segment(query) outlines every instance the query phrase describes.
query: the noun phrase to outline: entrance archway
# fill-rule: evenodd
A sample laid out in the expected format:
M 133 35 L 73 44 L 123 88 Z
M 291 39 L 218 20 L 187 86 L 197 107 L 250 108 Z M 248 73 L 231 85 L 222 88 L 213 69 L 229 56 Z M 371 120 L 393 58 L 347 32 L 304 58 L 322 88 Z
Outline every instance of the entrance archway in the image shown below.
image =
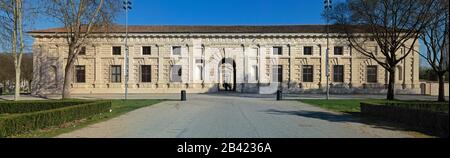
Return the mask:
M 224 58 L 219 62 L 218 67 L 219 81 L 218 90 L 221 91 L 236 91 L 236 64 L 233 58 Z

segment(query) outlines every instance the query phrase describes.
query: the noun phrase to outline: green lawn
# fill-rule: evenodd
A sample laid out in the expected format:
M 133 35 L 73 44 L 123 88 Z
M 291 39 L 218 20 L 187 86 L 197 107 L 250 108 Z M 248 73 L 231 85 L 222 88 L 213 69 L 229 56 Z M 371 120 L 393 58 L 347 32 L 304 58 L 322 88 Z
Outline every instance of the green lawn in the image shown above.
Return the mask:
M 121 100 L 112 100 L 112 111 L 101 115 L 97 115 L 84 119 L 62 125 L 57 127 L 53 127 L 45 129 L 33 131 L 32 132 L 15 136 L 13 137 L 22 137 L 26 138 L 33 137 L 53 137 L 58 135 L 64 133 L 70 132 L 87 126 L 96 123 L 108 120 L 134 110 L 144 107 L 156 104 L 161 102 L 165 100 L 151 99 L 153 100 L 145 100 L 128 100 L 127 101 Z
M 362 101 L 363 100 L 353 99 L 332 99 L 328 100 L 322 99 L 303 99 L 305 100 L 300 100 L 301 102 L 327 109 L 334 111 L 341 112 L 360 112 L 360 101 Z

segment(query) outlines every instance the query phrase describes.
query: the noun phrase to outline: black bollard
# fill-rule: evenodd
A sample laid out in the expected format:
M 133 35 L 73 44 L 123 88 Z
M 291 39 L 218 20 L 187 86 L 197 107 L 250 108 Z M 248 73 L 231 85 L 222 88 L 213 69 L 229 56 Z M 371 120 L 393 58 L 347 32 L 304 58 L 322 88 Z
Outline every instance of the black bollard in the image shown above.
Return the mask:
M 187 91 L 183 90 L 181 92 L 181 101 L 186 101 L 186 92 Z
M 2 95 L 3 91 L 3 87 L 0 87 L 0 97 Z
M 277 90 L 277 100 L 282 100 L 282 91 L 281 90 Z

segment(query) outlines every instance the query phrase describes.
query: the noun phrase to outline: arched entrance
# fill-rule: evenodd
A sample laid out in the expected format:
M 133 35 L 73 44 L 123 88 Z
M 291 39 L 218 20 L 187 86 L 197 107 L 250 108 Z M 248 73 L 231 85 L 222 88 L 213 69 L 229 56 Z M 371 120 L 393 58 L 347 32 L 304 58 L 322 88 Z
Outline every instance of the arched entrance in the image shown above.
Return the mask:
M 236 64 L 233 58 L 224 58 L 219 62 L 218 67 L 219 81 L 218 90 L 221 91 L 236 91 Z

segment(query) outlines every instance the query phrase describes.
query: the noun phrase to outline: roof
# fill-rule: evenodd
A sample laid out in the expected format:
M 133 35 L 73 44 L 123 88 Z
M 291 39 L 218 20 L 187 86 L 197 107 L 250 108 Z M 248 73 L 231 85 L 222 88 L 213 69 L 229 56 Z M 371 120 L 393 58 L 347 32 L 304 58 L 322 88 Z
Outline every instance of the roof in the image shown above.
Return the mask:
M 199 25 L 195 26 L 187 25 L 183 26 L 179 25 L 146 25 L 148 26 L 140 25 L 128 25 L 128 33 L 322 33 L 326 32 L 326 25 L 252 25 L 219 26 L 211 25 Z M 113 25 L 113 26 L 106 28 L 101 29 L 99 28 L 91 30 L 94 33 L 125 33 L 125 25 Z M 29 33 L 65 33 L 65 28 L 61 27 L 59 28 L 53 28 L 38 30 L 29 31 Z M 343 25 L 330 25 L 330 33 L 344 33 Z M 364 32 L 363 26 L 352 26 L 355 32 Z

